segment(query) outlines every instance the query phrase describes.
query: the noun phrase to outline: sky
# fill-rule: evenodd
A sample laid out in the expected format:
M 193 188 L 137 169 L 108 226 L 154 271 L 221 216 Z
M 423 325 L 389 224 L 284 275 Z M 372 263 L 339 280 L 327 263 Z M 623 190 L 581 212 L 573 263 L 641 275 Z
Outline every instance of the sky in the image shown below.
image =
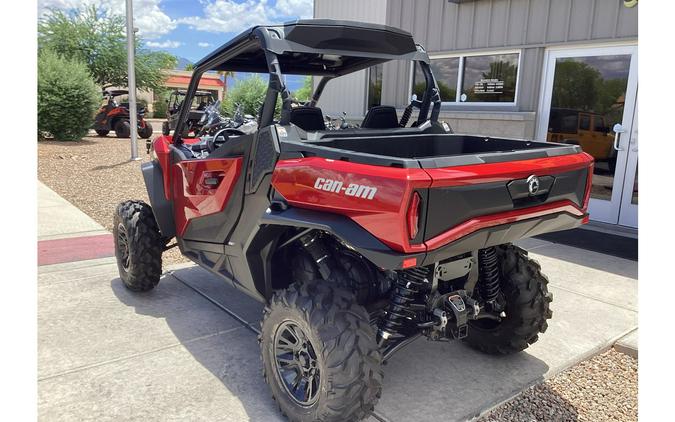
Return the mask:
M 197 61 L 250 26 L 261 24 L 279 23 L 313 16 L 313 0 L 133 0 L 134 26 L 138 28 L 147 48 L 165 51 L 193 62 Z M 38 12 L 41 17 L 49 8 L 68 10 L 93 4 L 104 7 L 114 13 L 125 15 L 125 0 L 38 0 Z

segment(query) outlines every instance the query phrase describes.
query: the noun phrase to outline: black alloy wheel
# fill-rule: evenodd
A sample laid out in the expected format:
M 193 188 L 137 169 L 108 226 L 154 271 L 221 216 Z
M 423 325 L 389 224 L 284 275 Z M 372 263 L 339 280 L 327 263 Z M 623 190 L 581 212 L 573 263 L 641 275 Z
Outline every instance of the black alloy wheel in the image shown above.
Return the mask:
M 291 321 L 285 321 L 277 329 L 274 339 L 274 351 L 276 371 L 287 392 L 292 399 L 302 406 L 310 406 L 318 399 L 320 384 L 320 371 L 316 352 L 308 337 L 298 325 Z
M 129 272 L 130 262 L 129 243 L 126 229 L 124 225 L 120 223 L 117 228 L 117 243 L 118 255 L 120 258 L 120 263 L 125 271 Z

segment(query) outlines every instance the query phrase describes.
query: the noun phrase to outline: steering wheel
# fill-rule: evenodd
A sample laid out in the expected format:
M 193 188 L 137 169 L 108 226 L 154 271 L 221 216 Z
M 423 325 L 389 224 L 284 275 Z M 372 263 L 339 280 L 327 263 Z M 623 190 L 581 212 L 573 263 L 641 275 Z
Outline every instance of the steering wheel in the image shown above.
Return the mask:
M 218 131 L 214 136 L 208 139 L 206 143 L 209 153 L 213 152 L 218 148 L 225 144 L 229 139 L 230 136 L 240 136 L 245 134 L 241 131 L 236 129 L 230 128 L 223 128 Z

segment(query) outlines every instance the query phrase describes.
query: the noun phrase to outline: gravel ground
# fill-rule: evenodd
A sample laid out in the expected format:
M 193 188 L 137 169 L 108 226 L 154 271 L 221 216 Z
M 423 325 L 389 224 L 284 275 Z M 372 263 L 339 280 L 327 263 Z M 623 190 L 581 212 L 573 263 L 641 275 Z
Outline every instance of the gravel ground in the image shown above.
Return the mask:
M 112 221 L 114 210 L 118 203 L 130 199 L 149 201 L 140 169 L 141 163 L 150 161 L 150 156 L 145 153 L 145 139 L 139 139 L 139 155 L 143 161 L 130 162 L 130 143 L 128 139 L 119 139 L 113 136 L 103 137 L 91 136 L 77 142 L 66 142 L 44 141 L 38 142 L 38 179 L 83 211 L 108 230 L 112 230 Z M 165 265 L 186 262 L 176 247 L 164 253 L 163 260 Z
M 546 382 L 528 389 L 516 398 L 504 404 L 479 420 L 481 422 L 497 422 L 568 421 L 637 421 L 638 402 L 637 398 L 638 386 L 638 360 L 611 349 L 609 351 L 583 362 L 559 374 Z

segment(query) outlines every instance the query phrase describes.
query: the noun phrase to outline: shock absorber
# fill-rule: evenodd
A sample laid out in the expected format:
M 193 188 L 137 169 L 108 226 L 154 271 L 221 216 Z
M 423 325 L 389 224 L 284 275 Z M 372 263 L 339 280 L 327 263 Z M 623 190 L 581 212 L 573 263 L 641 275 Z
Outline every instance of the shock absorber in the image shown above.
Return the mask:
M 299 239 L 302 245 L 310 255 L 323 279 L 328 280 L 335 277 L 334 270 L 336 267 L 333 262 L 333 259 L 329 251 L 320 236 L 316 231 L 303 236 Z
M 482 297 L 485 302 L 494 309 L 500 290 L 500 274 L 497 253 L 495 247 L 490 247 L 478 250 L 479 272 L 479 290 Z
M 415 301 L 419 298 L 419 293 L 422 287 L 427 281 L 429 270 L 423 267 L 417 267 L 412 269 L 397 271 L 398 276 L 391 294 L 389 307 L 386 315 L 378 331 L 377 342 L 381 346 L 390 339 L 402 337 L 405 335 L 403 331 L 415 322 Z

